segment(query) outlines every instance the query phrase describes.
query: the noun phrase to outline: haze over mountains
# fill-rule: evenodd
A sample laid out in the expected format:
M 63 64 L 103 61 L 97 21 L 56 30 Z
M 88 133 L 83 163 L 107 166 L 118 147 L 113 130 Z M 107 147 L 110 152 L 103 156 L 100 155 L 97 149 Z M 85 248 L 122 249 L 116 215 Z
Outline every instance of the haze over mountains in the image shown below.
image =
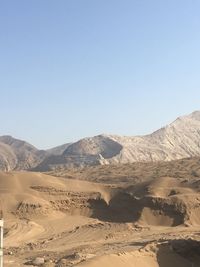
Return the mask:
M 80 166 L 106 164 L 128 163 L 140 161 L 167 161 L 189 157 L 200 156 L 200 111 L 196 111 L 191 114 L 186 116 L 180 117 L 170 124 L 149 135 L 128 137 L 127 136 L 107 135 L 104 134 L 93 137 L 82 139 L 75 143 L 65 144 L 58 147 L 47 150 L 39 150 L 30 144 L 14 138 L 10 136 L 4 136 L 0 137 L 0 170 L 6 171 L 15 170 L 27 170 L 48 171 L 58 169 L 63 169 L 76 166 Z

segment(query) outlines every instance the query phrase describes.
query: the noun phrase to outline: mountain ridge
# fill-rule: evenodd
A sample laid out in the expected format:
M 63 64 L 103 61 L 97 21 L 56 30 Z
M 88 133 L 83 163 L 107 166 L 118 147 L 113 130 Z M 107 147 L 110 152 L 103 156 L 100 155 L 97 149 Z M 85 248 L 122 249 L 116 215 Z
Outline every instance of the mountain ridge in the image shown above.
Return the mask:
M 68 143 L 45 151 L 39 150 L 30 144 L 14 138 L 10 136 L 0 136 L 0 170 L 24 170 L 47 171 L 72 167 L 81 167 L 90 165 L 128 163 L 140 161 L 167 161 L 197 156 L 200 156 L 200 111 L 195 111 L 191 114 L 179 117 L 174 121 L 166 126 L 159 129 L 150 134 L 138 136 L 125 136 L 106 134 L 101 134 L 96 136 L 83 138 L 73 143 Z

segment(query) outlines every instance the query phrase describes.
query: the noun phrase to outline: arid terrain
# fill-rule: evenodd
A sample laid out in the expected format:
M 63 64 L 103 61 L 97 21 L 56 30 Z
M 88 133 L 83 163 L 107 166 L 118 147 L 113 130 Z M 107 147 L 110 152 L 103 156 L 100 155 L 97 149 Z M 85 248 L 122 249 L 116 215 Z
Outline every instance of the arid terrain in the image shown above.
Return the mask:
M 4 254 L 4 264 L 9 267 L 20 266 L 50 266 L 54 267 L 75 266 L 97 267 L 106 266 L 163 267 L 173 266 L 180 267 L 200 266 L 200 193 L 199 158 L 194 158 L 168 162 L 146 163 L 137 163 L 121 165 L 96 166 L 92 167 L 73 169 L 48 174 L 31 172 L 0 172 L 0 194 L 5 223 Z
M 0 0 L 0 113 L 1 117 L 0 132 L 0 267 L 200 267 L 200 75 L 200 1 L 100 0 L 25 0 Z
M 24 170 L 44 172 L 51 171 L 59 171 L 71 168 L 77 168 L 89 166 L 127 164 L 137 162 L 149 162 L 168 161 L 200 156 L 200 111 L 196 111 L 188 115 L 180 117 L 168 125 L 150 134 L 142 136 L 123 136 L 103 134 L 96 136 L 84 138 L 73 143 L 68 143 L 46 150 L 39 150 L 27 142 L 8 136 L 0 136 L 0 170 L 5 171 L 17 171 Z

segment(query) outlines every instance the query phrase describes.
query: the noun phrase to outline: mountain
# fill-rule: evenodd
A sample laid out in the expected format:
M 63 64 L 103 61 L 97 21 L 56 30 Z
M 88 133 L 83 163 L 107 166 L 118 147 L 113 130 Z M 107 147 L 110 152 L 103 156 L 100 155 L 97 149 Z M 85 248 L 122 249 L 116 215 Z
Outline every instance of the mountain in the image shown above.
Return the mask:
M 23 170 L 31 168 L 36 166 L 47 156 L 47 152 L 40 150 L 36 149 L 35 147 L 28 143 L 27 142 L 16 139 L 10 136 L 1 136 L 0 139 L 0 170 L 8 171 L 11 170 Z
M 143 136 L 137 136 L 129 137 L 125 136 L 109 135 L 104 134 L 92 137 L 82 139 L 77 142 L 69 144 L 66 144 L 44 151 L 39 150 L 24 141 L 18 140 L 9 136 L 4 136 L 0 137 L 0 170 L 23 170 L 28 169 L 40 171 L 60 170 L 71 167 L 78 167 L 96 165 L 116 164 L 120 163 L 143 162 L 148 161 L 152 162 L 157 161 L 167 161 L 197 156 L 200 156 L 200 111 L 196 111 L 189 115 L 180 117 L 170 124 L 158 130 L 151 134 Z
M 46 150 L 49 154 L 54 155 L 62 155 L 63 153 L 68 147 L 69 145 L 70 147 L 71 143 L 67 143 L 62 145 Z
M 66 150 L 64 151 L 62 155 L 51 155 L 45 159 L 45 160 L 34 169 L 36 171 L 48 171 L 56 168 L 56 169 L 72 167 L 78 167 L 88 165 L 94 165 L 103 164 L 105 159 L 109 159 L 119 154 L 122 147 L 119 143 L 113 140 L 109 136 L 103 135 L 93 137 L 89 138 L 85 138 L 68 146 Z
M 167 161 L 196 156 L 200 156 L 200 111 L 196 111 L 187 116 L 180 117 L 170 124 L 160 129 L 149 135 L 132 137 L 112 135 L 101 135 L 89 138 L 84 138 L 68 146 L 61 156 L 48 156 L 43 162 L 37 166 L 36 170 L 45 171 L 68 168 L 74 166 L 83 166 L 88 165 L 128 163 L 142 161 Z

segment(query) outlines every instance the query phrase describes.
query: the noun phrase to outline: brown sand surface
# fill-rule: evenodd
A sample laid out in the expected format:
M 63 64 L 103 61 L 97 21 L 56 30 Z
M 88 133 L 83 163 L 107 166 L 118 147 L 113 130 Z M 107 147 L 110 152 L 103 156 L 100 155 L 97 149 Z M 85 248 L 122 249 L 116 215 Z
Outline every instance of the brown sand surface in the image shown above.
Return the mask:
M 4 251 L 5 255 L 4 260 L 5 266 L 35 266 L 34 259 L 41 258 L 45 261 L 41 266 L 86 266 L 90 267 L 113 266 L 117 267 L 126 266 L 144 267 L 148 266 L 152 267 L 157 266 L 165 267 L 170 266 L 182 267 L 186 266 L 195 267 L 200 266 L 200 183 L 198 179 L 188 179 L 169 177 L 161 177 L 142 180 L 132 184 L 116 184 L 111 181 L 104 184 L 50 176 L 42 173 L 20 172 L 12 172 L 6 173 L 0 172 L 0 194 L 5 223 Z

